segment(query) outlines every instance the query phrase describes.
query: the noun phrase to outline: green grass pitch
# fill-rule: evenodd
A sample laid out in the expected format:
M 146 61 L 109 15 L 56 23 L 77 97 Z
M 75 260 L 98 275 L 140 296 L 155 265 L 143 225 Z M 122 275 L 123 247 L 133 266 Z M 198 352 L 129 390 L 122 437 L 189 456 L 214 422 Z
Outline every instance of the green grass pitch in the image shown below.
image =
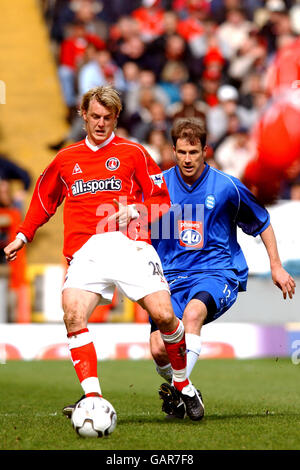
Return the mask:
M 98 362 L 103 394 L 115 407 L 118 415 L 117 429 L 109 437 L 98 439 L 85 439 L 77 436 L 68 419 L 61 412 L 62 407 L 78 399 L 82 393 L 70 361 L 10 361 L 0 366 L 0 450 L 197 450 L 300 450 L 300 402 L 299 383 L 300 365 L 294 365 L 289 358 L 250 360 L 200 360 L 193 372 L 192 381 L 202 392 L 206 408 L 205 419 L 200 422 L 193 422 L 188 419 L 171 421 L 165 419 L 157 391 L 162 380 L 156 373 L 152 361 L 108 361 Z

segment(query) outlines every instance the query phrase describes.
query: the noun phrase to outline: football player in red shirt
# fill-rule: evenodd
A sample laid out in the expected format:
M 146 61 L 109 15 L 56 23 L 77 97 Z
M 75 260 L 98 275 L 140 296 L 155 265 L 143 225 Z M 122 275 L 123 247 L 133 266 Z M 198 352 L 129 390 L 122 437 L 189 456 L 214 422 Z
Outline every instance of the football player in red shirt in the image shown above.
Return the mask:
M 203 408 L 196 391 L 186 375 L 186 349 L 183 323 L 175 317 L 171 303 L 168 285 L 163 274 L 159 257 L 149 241 L 147 231 L 141 229 L 140 225 L 148 225 L 158 214 L 157 205 L 163 213 L 169 209 L 170 201 L 166 184 L 159 168 L 141 145 L 116 136 L 114 132 L 122 105 L 117 91 L 109 86 L 93 88 L 82 97 L 81 111 L 86 127 L 87 135 L 86 139 L 61 150 L 38 179 L 29 209 L 15 240 L 5 248 L 6 259 L 12 262 L 26 242 L 32 240 L 38 227 L 47 222 L 64 200 L 64 253 L 69 263 L 62 294 L 62 304 L 72 360 L 78 377 L 86 397 L 102 397 L 97 368 L 97 357 L 92 338 L 87 326 L 90 315 L 100 302 L 111 302 L 115 287 L 132 300 L 136 301 L 147 311 L 160 330 L 173 369 L 174 385 L 179 391 L 186 405 L 187 413 L 192 420 L 200 420 L 203 415 Z M 143 203 L 136 200 L 137 186 L 143 194 Z M 70 416 L 74 405 L 64 408 L 64 413 Z

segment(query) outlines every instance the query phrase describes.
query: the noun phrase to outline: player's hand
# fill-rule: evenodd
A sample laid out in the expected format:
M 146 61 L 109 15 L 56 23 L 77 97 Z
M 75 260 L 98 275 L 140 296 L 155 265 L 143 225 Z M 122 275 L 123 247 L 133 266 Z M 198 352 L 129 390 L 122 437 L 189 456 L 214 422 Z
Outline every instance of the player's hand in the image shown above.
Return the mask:
M 117 205 L 119 210 L 114 214 L 109 217 L 108 216 L 108 221 L 115 220 L 118 224 L 120 228 L 123 228 L 128 226 L 133 217 L 132 216 L 132 210 L 130 206 L 124 205 L 115 199 L 112 201 Z
M 17 252 L 21 249 L 22 249 L 25 244 L 24 241 L 18 238 L 16 238 L 16 239 L 4 248 L 4 251 L 6 258 L 7 261 L 14 261 L 17 257 Z
M 296 285 L 295 281 L 289 274 L 282 266 L 277 266 L 273 268 L 272 268 L 271 272 L 274 285 L 281 289 L 283 294 L 283 298 L 286 299 L 288 295 L 291 300 L 292 298 L 295 293 L 295 289 Z

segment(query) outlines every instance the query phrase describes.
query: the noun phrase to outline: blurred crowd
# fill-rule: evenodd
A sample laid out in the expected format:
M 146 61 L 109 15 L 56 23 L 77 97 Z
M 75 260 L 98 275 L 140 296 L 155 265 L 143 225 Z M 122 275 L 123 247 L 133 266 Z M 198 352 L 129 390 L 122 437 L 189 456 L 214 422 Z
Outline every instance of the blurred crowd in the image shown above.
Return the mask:
M 59 142 L 48 143 L 52 150 L 57 150 L 67 143 L 79 140 L 85 135 L 77 109 L 80 98 L 90 87 L 112 83 L 121 93 L 124 108 L 120 117 L 117 133 L 135 140 L 143 144 L 163 170 L 174 165 L 173 150 L 170 141 L 170 129 L 174 119 L 181 117 L 198 117 L 206 122 L 208 133 L 207 160 L 211 165 L 243 180 L 263 203 L 270 204 L 279 199 L 300 199 L 300 148 L 290 150 L 289 145 L 297 146 L 300 142 L 279 132 L 286 124 L 286 119 L 295 126 L 294 118 L 286 118 L 284 110 L 296 101 L 282 93 L 281 84 L 297 93 L 300 80 L 300 56 L 296 67 L 292 61 L 277 64 L 279 56 L 300 48 L 300 0 L 132 0 L 128 2 L 120 0 L 41 0 L 57 65 L 63 97 L 65 101 L 70 130 Z M 264 144 L 268 134 L 277 136 L 272 149 Z M 274 127 L 273 116 L 283 111 L 283 120 Z M 271 119 L 264 122 L 266 110 L 271 108 Z M 278 139 L 286 141 L 278 155 Z M 300 136 L 299 123 L 291 133 Z
M 20 223 L 24 207 L 27 191 L 29 190 L 31 183 L 31 177 L 28 171 L 13 161 L 8 155 L 0 154 L 0 264 L 6 264 L 3 248 L 7 245 L 11 238 L 13 229 L 15 231 L 17 223 Z M 17 187 L 13 187 L 15 182 Z

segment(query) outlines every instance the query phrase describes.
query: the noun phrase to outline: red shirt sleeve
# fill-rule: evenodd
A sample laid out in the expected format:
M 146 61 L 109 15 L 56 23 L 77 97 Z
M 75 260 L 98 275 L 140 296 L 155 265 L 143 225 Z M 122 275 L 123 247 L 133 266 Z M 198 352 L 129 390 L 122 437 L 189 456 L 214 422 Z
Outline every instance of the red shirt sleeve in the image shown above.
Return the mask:
M 28 211 L 23 222 L 17 231 L 23 233 L 27 238 L 31 242 L 37 229 L 48 221 L 56 211 L 57 207 L 62 203 L 66 194 L 66 186 L 60 175 L 60 160 L 58 155 L 39 177 L 36 184 Z

